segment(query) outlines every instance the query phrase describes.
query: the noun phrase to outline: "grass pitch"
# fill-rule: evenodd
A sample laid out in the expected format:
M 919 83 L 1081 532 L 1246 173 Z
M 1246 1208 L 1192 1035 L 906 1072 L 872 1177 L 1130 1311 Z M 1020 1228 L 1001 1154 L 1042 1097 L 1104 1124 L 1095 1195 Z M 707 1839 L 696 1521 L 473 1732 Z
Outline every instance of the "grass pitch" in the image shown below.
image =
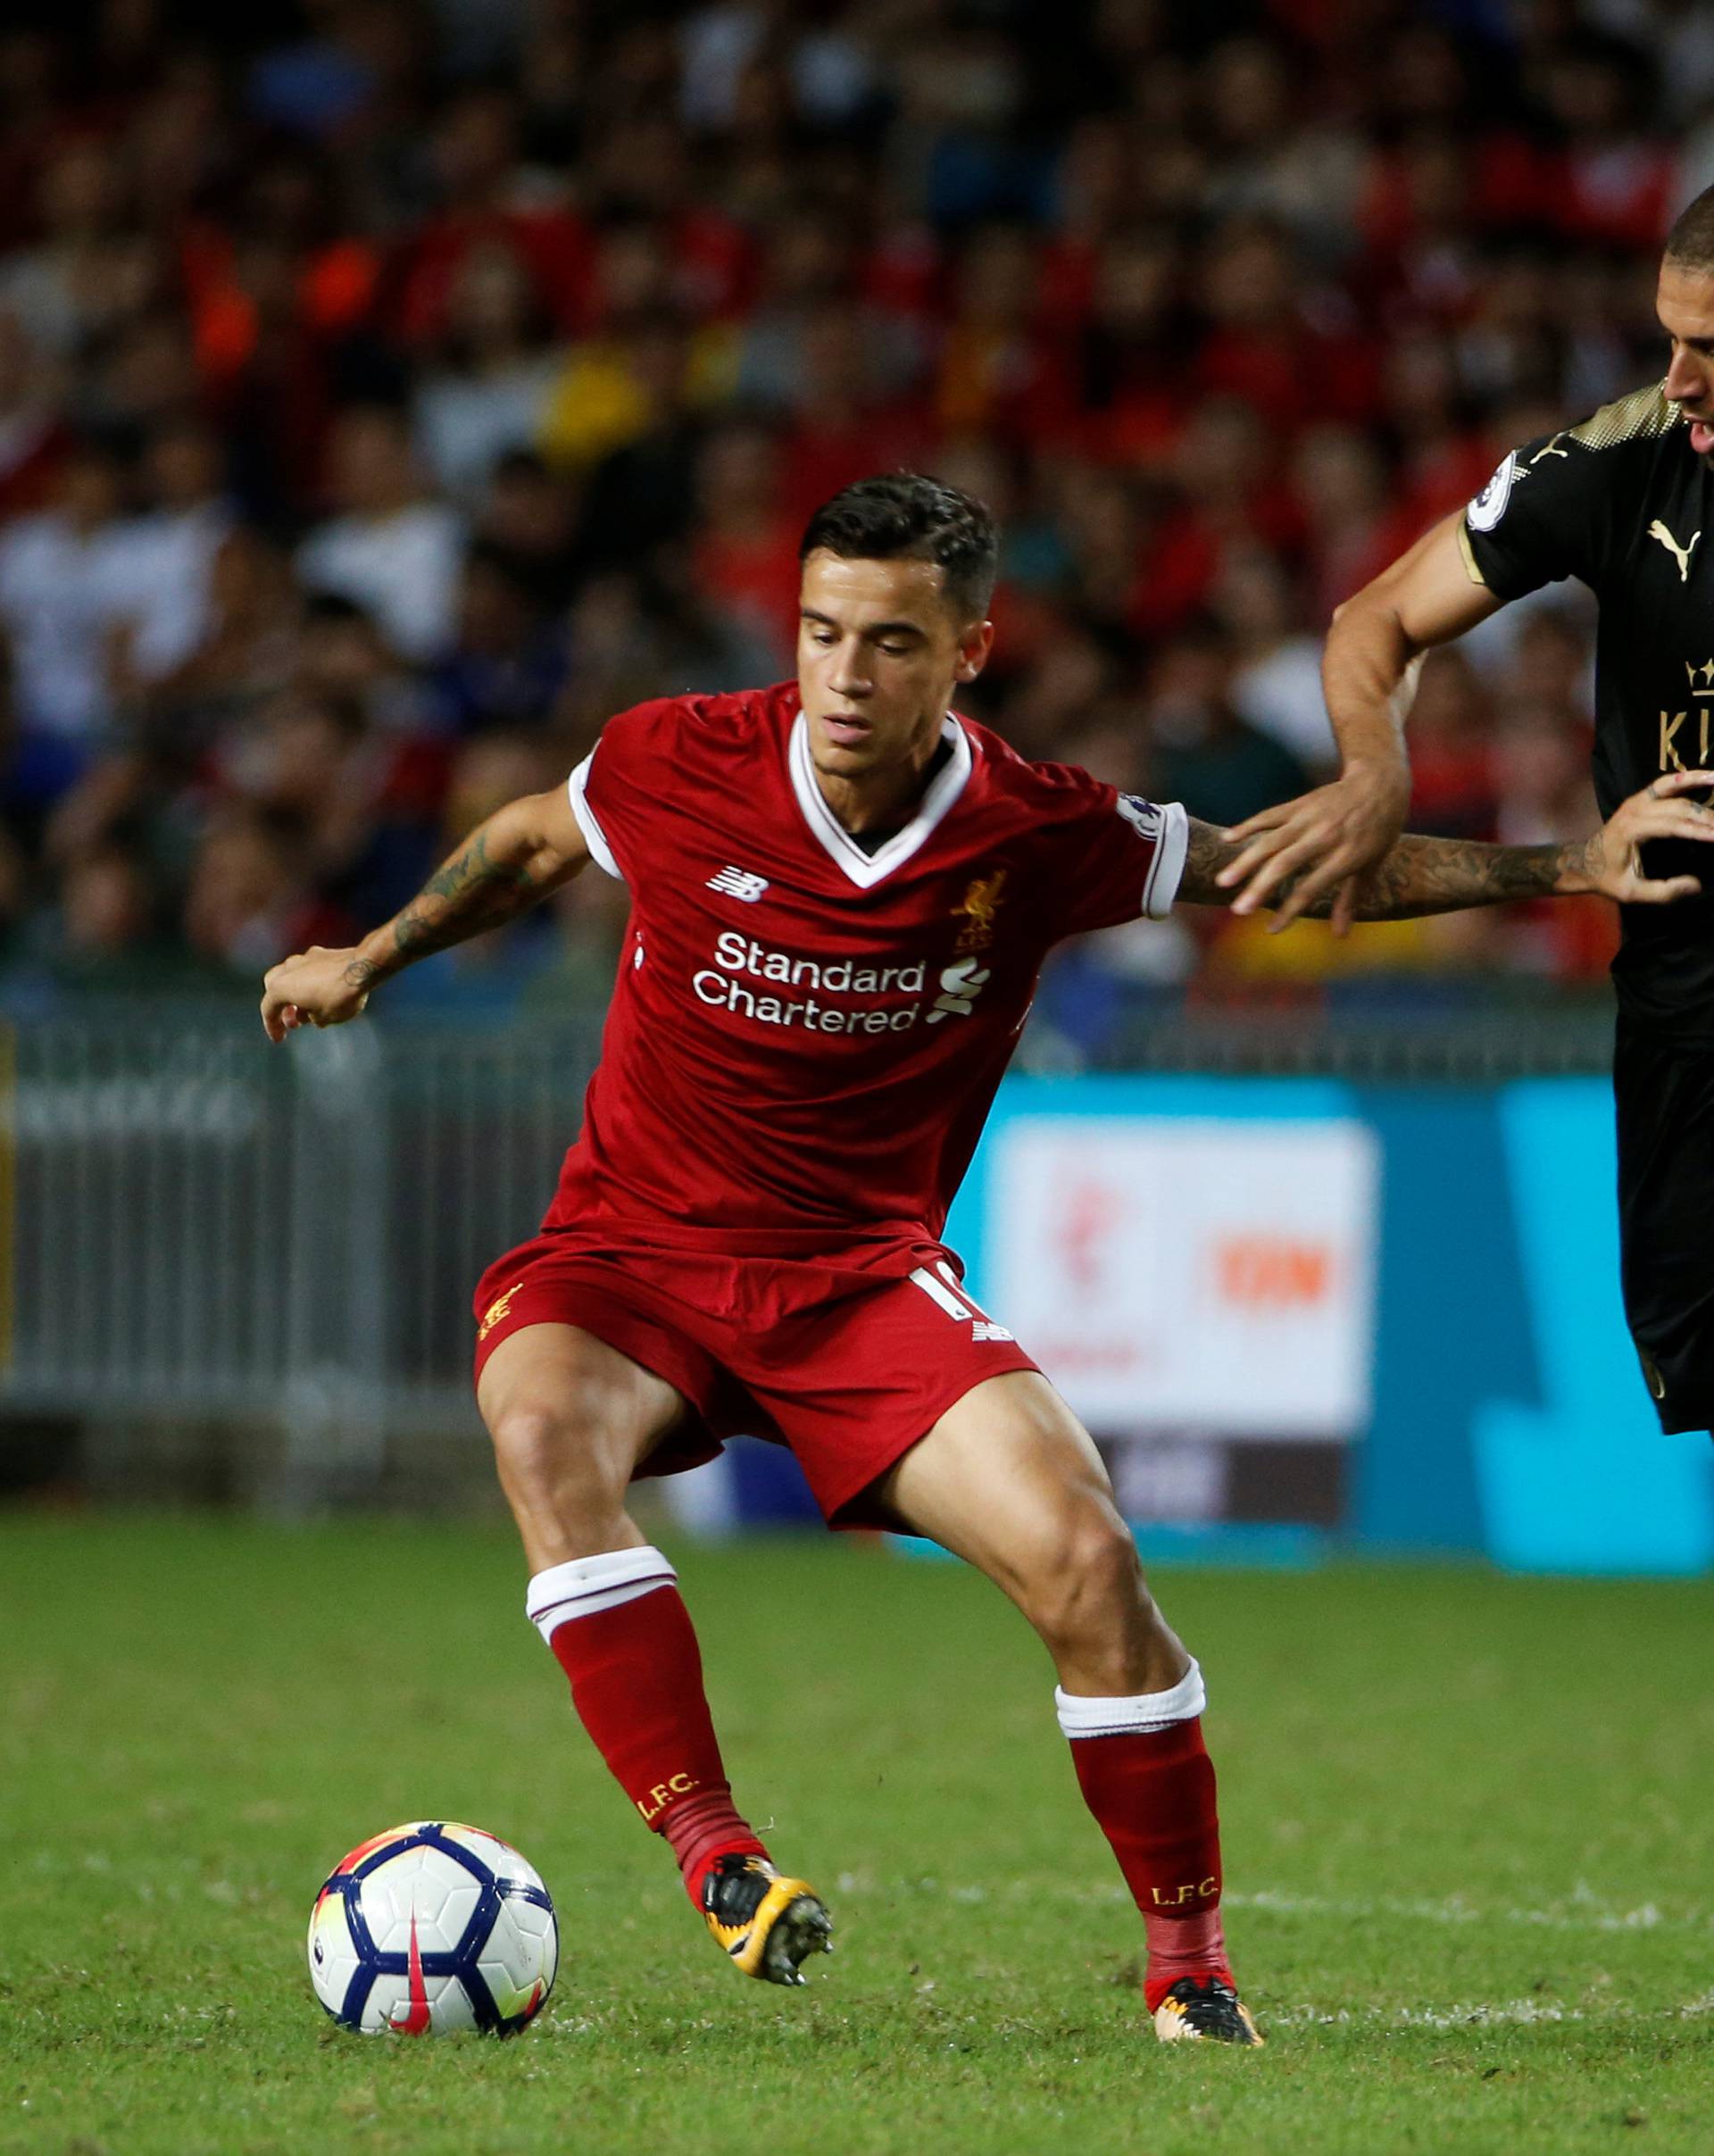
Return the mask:
M 962 1569 L 833 1540 L 681 1553 L 738 1797 L 833 1903 L 839 1950 L 797 1994 L 740 1980 L 718 1962 L 661 1848 L 632 1818 L 571 1719 L 562 1681 L 521 1616 L 521 1563 L 498 1531 L 359 1523 L 296 1531 L 203 1520 L 0 1519 L 0 2150 L 89 2156 L 677 2152 L 1176 2156 L 1217 2149 L 1333 2156 L 1419 2152 L 1706 2151 L 1714 2146 L 1713 1587 L 1509 1581 L 1476 1571 L 1344 1569 L 1302 1576 L 1177 1572 L 1156 1584 L 1209 1672 L 1237 1966 L 1271 2044 L 1257 2054 L 1159 2047 L 1136 1992 L 1141 1929 L 1077 1793 L 1039 1648 L 990 1587 Z M 487 1826 L 523 1847 L 557 1896 L 564 1958 L 550 2008 L 520 2042 L 356 2040 L 327 2022 L 307 1987 L 301 1942 L 314 1889 L 348 1844 L 401 1819 L 440 1813 Z

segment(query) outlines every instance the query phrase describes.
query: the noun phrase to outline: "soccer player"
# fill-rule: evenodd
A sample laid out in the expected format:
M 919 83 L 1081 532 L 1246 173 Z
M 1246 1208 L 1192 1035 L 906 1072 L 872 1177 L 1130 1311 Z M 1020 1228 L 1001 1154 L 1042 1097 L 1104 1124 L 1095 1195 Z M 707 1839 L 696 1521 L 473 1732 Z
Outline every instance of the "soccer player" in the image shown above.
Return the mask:
M 1665 379 L 1509 454 L 1478 497 L 1439 525 L 1335 613 L 1323 663 L 1328 707 L 1347 768 L 1334 786 L 1253 818 L 1235 833 L 1241 849 L 1219 878 L 1245 912 L 1289 884 L 1276 926 L 1321 900 L 1383 854 L 1402 823 L 1410 784 L 1402 734 L 1419 655 L 1548 582 L 1577 577 L 1599 600 L 1593 780 L 1602 814 L 1645 784 L 1678 787 L 1685 769 L 1710 763 L 1714 718 L 1714 187 L 1686 206 L 1668 235 L 1655 301 L 1670 354 Z M 1664 1432 L 1707 1430 L 1714 1424 L 1714 1244 L 1705 1227 L 1714 1203 L 1714 895 L 1664 912 L 1627 903 L 1613 973 L 1618 1011 L 1615 1052 L 1622 1288 L 1629 1329 Z M 1652 878 L 1672 879 L 1693 866 L 1683 847 L 1662 843 L 1648 857 Z
M 824 1904 L 803 1880 L 780 1876 L 735 1804 L 705 1702 L 697 1644 L 671 1568 L 626 1513 L 629 1481 L 705 1461 L 735 1432 L 770 1434 L 792 1446 L 830 1524 L 907 1528 L 979 1566 L 1019 1607 L 1048 1647 L 1077 1777 L 1144 1917 L 1146 2005 L 1163 2040 L 1260 2041 L 1235 1986 L 1220 1918 L 1221 1869 L 1202 1673 L 1151 1599 L 1094 1445 L 1018 1342 L 968 1291 L 941 1228 L 1054 942 L 1191 900 L 1224 903 L 1214 877 L 1236 849 L 1183 810 L 1124 795 L 1073 767 L 1031 764 L 949 706 L 988 656 L 998 534 L 986 509 L 947 486 L 903 473 L 853 485 L 819 511 L 803 536 L 798 679 L 759 691 L 653 701 L 615 717 L 565 787 L 512 803 L 478 828 L 411 905 L 354 949 L 299 953 L 268 972 L 262 1015 L 270 1037 L 355 1017 L 376 986 L 412 960 L 509 920 L 593 862 L 628 883 L 632 908 L 597 1070 L 541 1233 L 489 1269 L 476 1292 L 478 1396 L 531 1569 L 527 1608 L 566 1674 L 583 1724 L 646 1823 L 670 1844 L 692 1902 L 741 1971 L 788 1984 L 831 1928 Z M 1642 882 L 1631 860 L 1641 836 L 1700 830 L 1701 812 L 1670 797 L 1631 803 L 1586 844 L 1517 848 L 1401 838 L 1368 879 L 1357 911 L 1381 919 L 1560 889 L 1668 901 L 1684 885 Z

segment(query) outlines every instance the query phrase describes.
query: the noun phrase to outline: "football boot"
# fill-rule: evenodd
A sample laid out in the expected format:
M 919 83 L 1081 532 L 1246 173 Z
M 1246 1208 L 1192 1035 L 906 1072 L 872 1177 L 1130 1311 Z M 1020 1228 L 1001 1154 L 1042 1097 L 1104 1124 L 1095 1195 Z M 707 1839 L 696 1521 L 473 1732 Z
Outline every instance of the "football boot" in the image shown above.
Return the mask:
M 1233 1985 L 1219 1977 L 1186 1977 L 1173 1984 L 1153 2012 L 1156 2035 L 1163 2042 L 1208 2041 L 1255 2047 L 1265 2042 Z
M 724 1854 L 703 1878 L 702 1907 L 711 1935 L 738 1969 L 758 1979 L 787 1985 L 805 1984 L 798 1966 L 813 1952 L 831 1952 L 832 1922 L 825 1905 L 804 1880 L 780 1877 L 766 1860 L 751 1854 Z

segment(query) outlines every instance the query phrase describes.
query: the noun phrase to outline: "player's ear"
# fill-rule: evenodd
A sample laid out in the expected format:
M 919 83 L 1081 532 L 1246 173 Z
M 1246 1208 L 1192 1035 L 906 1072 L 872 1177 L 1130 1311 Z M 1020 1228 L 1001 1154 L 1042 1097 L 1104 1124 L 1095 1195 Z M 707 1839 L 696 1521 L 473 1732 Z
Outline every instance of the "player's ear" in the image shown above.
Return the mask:
M 970 682 L 979 675 L 991 652 L 994 640 L 994 625 L 989 620 L 970 625 L 961 636 L 955 678 L 959 682 Z

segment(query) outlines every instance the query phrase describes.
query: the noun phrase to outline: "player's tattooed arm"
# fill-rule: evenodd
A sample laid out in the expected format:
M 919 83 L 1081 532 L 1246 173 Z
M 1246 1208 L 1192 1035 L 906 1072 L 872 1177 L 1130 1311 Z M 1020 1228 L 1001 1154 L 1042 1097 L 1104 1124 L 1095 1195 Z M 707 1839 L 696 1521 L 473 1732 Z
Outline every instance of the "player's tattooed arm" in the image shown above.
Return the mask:
M 1600 894 L 1627 903 L 1667 903 L 1696 895 L 1702 886 L 1696 877 L 1649 878 L 1643 872 L 1638 849 L 1643 843 L 1667 837 L 1714 842 L 1714 812 L 1685 797 L 1692 790 L 1714 787 L 1714 773 L 1695 770 L 1668 773 L 1620 805 L 1607 823 L 1587 837 L 1559 844 L 1509 845 L 1404 834 L 1362 878 L 1357 893 L 1355 918 L 1360 920 L 1401 920 L 1529 898 Z M 1179 896 L 1189 903 L 1228 903 L 1232 894 L 1217 880 L 1242 850 L 1226 832 L 1193 817 Z M 1310 916 L 1324 918 L 1332 911 L 1332 894 L 1311 902 Z
M 341 1023 L 361 1013 L 374 986 L 416 960 L 443 950 L 514 919 L 574 877 L 589 860 L 587 846 L 562 788 L 511 802 L 477 828 L 404 909 L 354 948 L 334 951 L 317 946 L 283 961 L 266 974 L 262 1010 L 264 1028 L 275 1042 L 303 1023 L 322 1026 Z

